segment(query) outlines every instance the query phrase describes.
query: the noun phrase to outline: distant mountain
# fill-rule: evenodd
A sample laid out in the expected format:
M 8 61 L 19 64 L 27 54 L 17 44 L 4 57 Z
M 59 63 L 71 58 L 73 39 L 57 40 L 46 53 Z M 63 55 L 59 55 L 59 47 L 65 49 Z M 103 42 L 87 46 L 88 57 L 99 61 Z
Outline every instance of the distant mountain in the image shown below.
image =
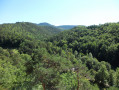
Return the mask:
M 55 26 L 53 25 L 52 25 L 46 22 L 44 22 L 42 23 L 37 24 L 40 26 Z
M 56 27 L 60 28 L 64 30 L 68 30 L 73 28 L 77 26 L 78 25 L 61 25 Z
M 46 22 L 42 23 L 40 23 L 36 25 L 43 26 L 50 26 L 55 27 L 63 31 L 64 30 L 68 30 L 73 28 L 77 26 L 78 25 L 63 25 L 57 26 L 50 24 Z

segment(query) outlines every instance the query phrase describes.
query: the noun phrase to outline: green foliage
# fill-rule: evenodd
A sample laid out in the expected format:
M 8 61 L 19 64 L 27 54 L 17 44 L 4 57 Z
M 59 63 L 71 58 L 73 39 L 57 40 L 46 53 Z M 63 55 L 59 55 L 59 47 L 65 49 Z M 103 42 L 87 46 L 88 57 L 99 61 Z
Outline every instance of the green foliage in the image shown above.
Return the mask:
M 95 77 L 96 82 L 99 84 L 104 85 L 101 87 L 105 86 L 103 87 L 109 87 L 108 83 L 109 75 L 109 74 L 105 66 L 103 65 L 98 71 Z
M 1 72 L 0 77 L 0 85 L 2 85 L 4 87 L 11 88 L 15 87 L 19 85 L 23 85 L 22 84 L 25 80 L 26 73 L 25 70 L 26 72 L 26 67 L 24 66 L 27 61 L 26 62 L 24 58 L 23 60 L 23 53 L 22 55 L 20 54 L 19 54 L 18 50 L 14 49 L 13 50 L 9 50 L 3 49 L 1 48 L 2 53 L 0 53 L 0 74 Z
M 69 61 L 68 61 L 64 58 L 57 56 L 59 55 L 54 56 L 54 55 L 52 56 L 48 55 L 48 53 L 42 49 L 41 50 L 40 48 L 39 53 L 36 53 L 39 55 L 36 55 L 34 59 L 38 62 L 37 63 L 34 67 L 34 73 L 33 71 L 34 75 L 34 83 L 38 84 L 40 83 L 50 90 L 51 89 L 55 88 L 55 86 L 57 86 L 59 82 L 60 77 L 60 73 L 64 72 L 68 70 L 68 67 L 70 67 L 73 65 L 69 65 L 72 63 Z M 41 58 L 38 58 L 39 57 Z M 70 66 L 67 66 L 68 65 Z
M 116 71 L 116 85 L 119 89 L 119 68 L 117 68 Z
M 7 47 L 11 48 L 15 47 L 19 47 L 19 46 L 25 39 L 29 40 L 40 39 L 44 39 L 50 36 L 52 36 L 52 35 L 60 32 L 60 30 L 56 28 L 48 26 L 38 26 L 32 23 L 24 22 L 18 22 L 14 24 L 4 24 L 0 25 L 0 45 L 5 48 L 9 48 Z
M 102 25 L 95 25 L 86 27 L 84 26 L 78 26 L 68 31 L 64 31 L 48 39 L 47 38 L 59 32 L 56 28 L 48 26 L 38 26 L 34 24 L 30 23 L 22 22 L 22 23 L 18 22 L 14 24 L 6 24 L 0 25 L 0 90 L 42 90 L 40 89 L 47 90 L 106 90 L 118 90 L 119 86 L 119 70 L 118 66 L 119 64 L 118 60 L 119 56 L 119 36 L 118 38 L 119 30 L 119 23 L 109 23 Z
M 95 25 L 87 27 L 76 27 L 71 30 L 62 32 L 57 35 L 54 38 L 54 36 L 47 41 L 49 41 L 54 42 L 52 43 L 57 42 L 57 46 L 59 46 L 63 48 L 62 46 L 65 44 L 67 44 L 67 48 L 70 48 L 74 51 L 72 52 L 77 51 L 80 53 L 84 53 L 85 54 L 90 53 L 100 61 L 106 61 L 110 63 L 111 63 L 112 66 L 116 68 L 119 64 L 118 60 L 119 56 L 118 52 L 119 50 L 119 23 L 108 23 L 106 24 L 105 24 L 97 26 Z M 64 41 L 67 43 L 62 43 L 60 42 Z
M 111 86 L 115 86 L 116 82 L 116 76 L 115 71 L 111 70 L 110 69 L 109 76 L 109 85 Z
M 68 72 L 66 73 L 64 73 L 60 75 L 61 79 L 59 85 L 59 87 L 57 87 L 63 90 L 71 90 L 76 88 L 77 86 L 77 77 L 75 73 L 73 71 L 72 73 Z

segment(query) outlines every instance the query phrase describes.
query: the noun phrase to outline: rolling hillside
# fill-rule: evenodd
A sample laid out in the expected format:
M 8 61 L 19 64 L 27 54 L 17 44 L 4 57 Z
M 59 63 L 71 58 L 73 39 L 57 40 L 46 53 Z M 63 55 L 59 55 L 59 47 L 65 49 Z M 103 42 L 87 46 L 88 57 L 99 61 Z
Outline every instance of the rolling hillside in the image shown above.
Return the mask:
M 51 36 L 55 34 L 60 32 L 60 30 L 54 27 L 48 26 L 37 26 L 36 24 L 25 22 L 18 22 L 14 24 L 4 24 L 0 25 L 0 44 L 4 46 L 7 45 L 9 46 L 14 44 L 14 46 L 18 46 L 16 45 L 18 44 L 23 41 L 25 40 L 23 39 L 29 39 L 29 40 L 33 39 L 42 40 Z
M 119 23 L 108 23 L 101 25 L 94 25 L 86 27 L 84 26 L 78 26 L 70 30 L 62 31 L 50 26 L 39 26 L 35 24 L 26 22 L 18 22 L 14 24 L 4 24 L 0 25 L 0 90 L 44 90 L 80 90 L 78 89 L 85 90 L 119 90 L 119 61 L 118 63 L 119 55 Z
M 76 27 L 71 30 L 62 32 L 57 35 L 56 36 L 51 38 L 50 40 L 51 42 L 55 42 L 56 43 L 57 41 L 57 46 L 68 48 L 70 48 L 74 51 L 77 51 L 81 53 L 86 54 L 91 52 L 93 56 L 97 58 L 99 61 L 103 61 L 103 60 L 108 62 L 112 64 L 113 67 L 115 67 L 119 66 L 118 57 L 119 59 L 119 52 L 118 54 L 119 48 L 119 23 L 105 23 L 107 24 L 99 25 L 100 26 L 93 25 L 88 27 L 82 26 L 82 27 L 80 26 Z

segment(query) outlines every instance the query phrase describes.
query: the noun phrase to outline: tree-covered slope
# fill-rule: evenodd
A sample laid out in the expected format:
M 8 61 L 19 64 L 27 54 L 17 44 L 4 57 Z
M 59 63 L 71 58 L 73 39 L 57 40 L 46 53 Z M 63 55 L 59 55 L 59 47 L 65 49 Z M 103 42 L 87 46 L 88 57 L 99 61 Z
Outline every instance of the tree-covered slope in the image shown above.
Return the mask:
M 49 27 L 43 26 L 45 27 L 37 26 L 31 23 L 17 23 L 15 24 L 6 24 L 0 25 L 0 81 L 0 90 L 105 90 L 103 89 L 110 90 L 119 90 L 119 68 L 116 63 L 114 70 L 108 62 L 109 62 L 113 65 L 115 64 L 109 61 L 109 59 L 116 61 L 118 57 L 118 23 L 110 24 L 106 24 L 98 26 L 88 26 L 90 27 L 79 26 L 69 31 L 65 31 L 53 37 L 48 39 L 43 39 L 52 35 L 55 30 L 51 29 L 49 30 Z M 107 63 L 105 59 L 106 56 L 110 55 Z M 48 31 L 52 32 L 52 34 L 46 32 Z M 105 56 L 103 58 L 103 53 Z M 95 58 L 96 56 L 99 60 Z M 100 61 L 104 59 L 105 61 Z
M 51 36 L 54 34 L 59 33 L 60 31 L 59 29 L 48 26 L 37 26 L 36 24 L 25 22 L 18 22 L 14 24 L 4 24 L 0 25 L 0 45 L 4 46 L 8 45 L 7 46 L 11 47 L 18 46 L 22 41 L 23 43 L 24 39 L 29 39 L 29 40 L 33 39 L 42 40 Z
M 95 26 L 97 25 L 95 25 L 87 27 L 83 27 L 83 26 L 76 27 L 69 31 L 66 31 L 62 32 L 54 37 L 51 38 L 50 41 L 56 43 L 57 45 L 58 46 L 68 48 L 72 48 L 73 51 L 77 51 L 84 54 L 89 53 L 91 52 L 95 58 L 96 57 L 98 60 L 102 61 L 106 61 L 110 63 L 115 67 L 119 66 L 119 60 L 118 62 L 119 56 L 119 23 L 107 23 L 107 24 Z

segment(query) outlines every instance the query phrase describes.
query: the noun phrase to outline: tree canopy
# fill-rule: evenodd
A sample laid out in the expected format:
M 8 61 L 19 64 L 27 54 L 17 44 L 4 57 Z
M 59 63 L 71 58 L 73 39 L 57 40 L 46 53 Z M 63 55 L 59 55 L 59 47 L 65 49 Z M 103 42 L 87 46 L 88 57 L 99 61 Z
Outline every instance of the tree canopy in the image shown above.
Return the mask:
M 53 27 L 47 26 L 39 26 L 35 24 L 26 22 L 18 22 L 14 24 L 4 24 L 0 25 L 0 90 L 105 90 L 103 89 L 110 90 L 119 90 L 119 64 L 118 60 L 119 56 L 119 23 L 108 23 L 101 25 L 94 25 L 86 27 L 84 26 L 78 26 L 70 30 L 60 32 L 60 30 Z

